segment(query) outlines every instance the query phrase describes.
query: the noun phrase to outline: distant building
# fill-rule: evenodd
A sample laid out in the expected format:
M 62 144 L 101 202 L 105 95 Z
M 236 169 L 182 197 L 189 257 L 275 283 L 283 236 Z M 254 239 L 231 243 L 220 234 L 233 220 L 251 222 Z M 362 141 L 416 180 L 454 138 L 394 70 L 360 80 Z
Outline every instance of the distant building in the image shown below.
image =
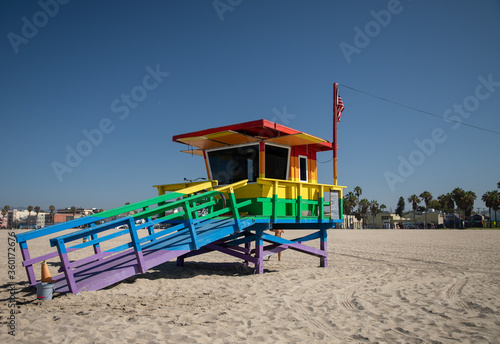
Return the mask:
M 362 229 L 363 227 L 363 221 L 362 219 L 358 220 L 355 215 L 344 215 L 343 226 L 343 228 L 348 229 Z
M 44 212 L 40 212 L 37 214 L 33 211 L 13 209 L 9 210 L 8 214 L 4 218 L 0 216 L 0 228 L 14 228 L 31 229 L 42 228 L 50 225 L 64 222 L 92 214 L 95 212 L 91 209 L 78 208 L 74 217 L 70 207 L 65 209 L 60 209 L 54 214 Z
M 54 215 L 54 219 L 53 224 L 56 224 L 66 222 L 74 219 L 75 218 L 83 217 L 80 215 L 73 216 L 73 214 L 61 213 L 57 213 L 55 214 Z
M 470 227 L 478 228 L 482 228 L 484 224 L 484 218 L 482 215 L 478 214 L 474 214 L 470 216 L 470 221 L 469 219 L 470 224 L 468 223 L 466 224 Z
M 410 211 L 404 214 L 408 221 L 415 225 L 418 225 L 419 228 L 424 228 L 424 223 L 427 223 L 427 228 L 442 228 L 445 223 L 445 219 L 446 215 L 438 210 L 430 209 L 426 212 L 417 212 L 415 215 L 415 221 L 414 219 L 414 215 L 412 211 Z
M 42 212 L 37 213 L 33 211 L 12 209 L 9 212 L 7 216 L 7 228 L 15 228 L 32 229 L 41 228 L 46 226 L 46 218 L 49 214 Z
M 375 219 L 370 215 L 367 216 L 367 227 L 371 228 L 386 229 L 393 229 L 402 228 L 404 223 L 409 221 L 409 218 L 405 217 L 400 217 L 399 215 L 386 211 L 382 211 L 375 216 Z
M 8 217 L 7 215 L 5 216 L 1 216 L 0 219 L 0 229 L 3 229 L 8 228 Z
M 491 219 L 489 216 L 489 211 L 487 212 L 487 216 L 485 216 L 484 223 L 484 224 L 486 227 L 490 227 L 490 225 L 493 227 L 495 227 L 499 225 L 500 221 L 500 210 L 498 210 L 495 212 L 493 209 L 491 212 Z M 497 222 L 495 222 L 495 219 L 496 219 Z M 496 213 L 496 217 L 495 217 L 495 213 Z
M 96 212 L 96 208 L 92 209 L 76 208 L 75 210 L 75 214 L 73 214 L 73 212 L 71 208 L 65 208 L 63 209 L 58 209 L 56 213 L 54 215 L 54 219 L 53 224 L 61 223 L 93 214 Z
M 53 215 L 54 215 L 56 214 L 46 213 L 44 214 L 45 220 L 44 219 L 45 223 L 45 226 L 48 226 L 53 225 Z
M 26 222 L 26 218 L 29 216 L 29 212 L 27 210 L 23 210 L 11 209 L 8 213 L 8 228 L 14 228 L 23 224 Z
M 75 211 L 75 216 L 73 217 L 77 218 L 90 215 L 94 213 L 94 210 L 92 209 L 76 208 Z M 71 208 L 65 208 L 63 209 L 58 209 L 57 212 L 59 214 L 71 214 L 72 217 L 73 215 L 73 213 Z

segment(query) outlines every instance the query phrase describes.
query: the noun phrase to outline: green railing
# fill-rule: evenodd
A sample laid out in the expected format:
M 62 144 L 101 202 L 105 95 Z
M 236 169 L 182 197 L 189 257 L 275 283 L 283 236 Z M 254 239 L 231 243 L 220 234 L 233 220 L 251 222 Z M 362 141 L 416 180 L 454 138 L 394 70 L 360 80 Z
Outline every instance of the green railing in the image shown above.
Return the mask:
M 331 217 L 332 211 L 330 211 L 330 216 L 325 215 L 324 208 L 329 206 L 332 210 L 332 204 L 324 199 L 325 192 L 338 192 L 338 200 L 339 220 L 343 220 L 342 207 L 342 187 L 331 185 L 282 180 L 266 178 L 258 178 L 256 183 L 271 186 L 271 197 L 266 197 L 258 198 L 258 201 L 264 203 L 271 203 L 272 209 L 272 213 L 271 217 L 273 221 L 293 218 L 298 222 L 302 222 L 305 220 L 311 220 L 321 222 L 333 220 Z M 294 215 L 279 210 L 280 204 L 291 205 L 293 210 Z M 286 194 L 293 195 L 287 198 Z

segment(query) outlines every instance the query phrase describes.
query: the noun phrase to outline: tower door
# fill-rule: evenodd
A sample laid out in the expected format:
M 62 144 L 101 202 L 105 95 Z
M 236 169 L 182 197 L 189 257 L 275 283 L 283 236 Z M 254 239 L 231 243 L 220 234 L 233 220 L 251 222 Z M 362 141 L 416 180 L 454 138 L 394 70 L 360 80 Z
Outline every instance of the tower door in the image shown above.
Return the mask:
M 300 155 L 298 156 L 299 162 L 299 181 L 304 182 L 308 182 L 308 160 L 306 156 Z

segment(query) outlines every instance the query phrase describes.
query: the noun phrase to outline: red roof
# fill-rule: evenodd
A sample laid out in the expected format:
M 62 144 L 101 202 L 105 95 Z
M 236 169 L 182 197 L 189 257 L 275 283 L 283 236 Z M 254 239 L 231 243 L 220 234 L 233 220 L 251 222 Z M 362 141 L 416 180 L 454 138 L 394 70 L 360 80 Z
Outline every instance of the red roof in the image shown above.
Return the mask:
M 325 151 L 332 150 L 333 144 L 328 141 L 305 133 L 264 119 L 213 128 L 173 136 L 173 141 L 186 144 L 201 149 L 207 149 L 232 145 L 262 141 L 281 144 L 289 146 L 306 146 L 310 149 L 321 151 Z

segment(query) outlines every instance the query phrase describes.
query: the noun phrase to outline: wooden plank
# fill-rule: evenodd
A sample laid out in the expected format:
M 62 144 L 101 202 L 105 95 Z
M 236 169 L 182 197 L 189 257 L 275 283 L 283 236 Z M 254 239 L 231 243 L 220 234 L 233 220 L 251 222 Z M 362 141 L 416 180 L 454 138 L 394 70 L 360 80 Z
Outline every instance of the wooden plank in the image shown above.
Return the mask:
M 324 252 L 315 248 L 311 247 L 289 240 L 279 237 L 267 234 L 268 233 L 263 233 L 262 235 L 262 239 L 268 241 L 283 245 L 287 245 L 290 249 L 293 249 L 304 253 L 311 254 L 317 256 L 323 256 Z
M 57 248 L 62 266 L 63 272 L 64 272 L 66 281 L 68 285 L 69 289 L 72 293 L 76 294 L 78 291 L 72 270 L 70 264 L 65 246 L 65 244 L 63 240 L 59 240 L 57 243 Z
M 70 265 L 71 268 L 74 269 L 92 262 L 98 261 L 102 259 L 117 253 L 116 252 L 108 251 L 104 251 L 106 252 L 101 252 L 97 254 L 81 259 L 80 260 L 71 262 Z M 131 244 L 129 244 L 127 248 L 131 248 Z
M 140 239 L 140 243 L 141 243 L 143 248 L 147 247 L 148 244 L 152 244 L 157 240 L 184 228 L 184 223 L 180 223 L 180 224 L 175 225 L 147 236 Z
M 130 217 L 125 217 L 96 226 L 70 233 L 50 239 L 51 246 L 56 246 L 59 241 L 68 242 L 84 238 L 90 235 L 99 233 L 119 226 L 128 224 Z
M 320 260 L 320 266 L 322 267 L 326 267 L 328 266 L 328 262 L 327 258 L 328 254 L 327 247 L 327 232 L 325 229 L 321 229 L 319 235 L 320 233 L 320 249 L 324 252 L 325 256 L 321 257 Z
M 241 253 L 232 249 L 218 245 L 214 244 L 209 244 L 208 243 L 207 248 L 221 252 L 250 262 L 256 264 L 259 262 L 259 258 L 255 258 L 248 254 Z
M 263 258 L 264 258 L 263 251 L 263 238 L 262 240 L 263 231 L 261 230 L 257 230 L 256 232 L 255 245 L 255 259 L 256 257 L 257 261 L 255 264 L 255 272 L 259 274 L 263 274 L 264 270 L 263 263 L 264 265 Z
M 58 251 L 54 251 L 45 255 L 34 258 L 27 259 L 22 262 L 23 266 L 29 266 L 58 256 L 59 255 Z M 68 253 L 74 251 L 78 249 L 68 248 L 67 251 Z
M 28 278 L 30 285 L 32 285 L 36 284 L 36 279 L 33 267 L 31 264 L 25 267 L 25 268 Z M 23 241 L 18 244 L 20 244 L 21 252 L 24 261 L 25 260 L 30 260 L 30 254 L 28 248 L 27 241 Z
M 104 219 L 104 217 L 86 217 L 80 218 L 70 221 L 64 223 L 58 224 L 43 228 L 38 229 L 24 233 L 17 234 L 16 237 L 17 242 L 20 243 L 24 241 L 28 241 L 34 239 L 44 236 L 52 234 L 69 229 L 78 227 L 82 225 L 86 225 L 93 222 Z

